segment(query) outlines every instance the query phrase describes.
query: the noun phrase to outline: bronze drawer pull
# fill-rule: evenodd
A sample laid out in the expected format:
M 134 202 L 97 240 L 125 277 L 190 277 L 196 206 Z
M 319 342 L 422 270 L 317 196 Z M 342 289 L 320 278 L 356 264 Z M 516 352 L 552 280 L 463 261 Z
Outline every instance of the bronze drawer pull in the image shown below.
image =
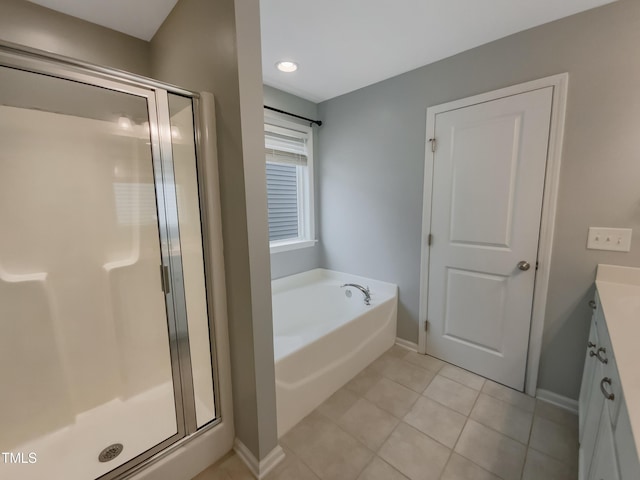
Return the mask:
M 610 377 L 605 377 L 601 380 L 600 385 L 601 391 L 605 397 L 606 399 L 614 401 L 613 400 L 615 399 L 615 395 L 613 393 L 609 393 L 606 389 L 605 387 L 605 383 L 611 385 L 612 381 Z
M 608 364 L 608 358 L 606 357 L 606 348 L 604 347 L 600 347 L 594 355 L 597 357 L 600 362 L 604 364 Z M 605 354 L 601 356 L 601 353 Z

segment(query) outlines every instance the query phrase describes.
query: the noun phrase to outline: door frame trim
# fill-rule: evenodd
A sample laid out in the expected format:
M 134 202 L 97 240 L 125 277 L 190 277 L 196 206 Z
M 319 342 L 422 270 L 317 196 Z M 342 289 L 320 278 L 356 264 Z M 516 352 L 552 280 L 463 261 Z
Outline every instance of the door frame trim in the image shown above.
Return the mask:
M 536 396 L 537 383 L 542 344 L 547 299 L 558 196 L 561 159 L 563 146 L 569 74 L 563 73 L 427 108 L 427 122 L 425 142 L 425 161 L 421 249 L 420 296 L 418 338 L 418 353 L 426 353 L 426 338 L 425 323 L 427 319 L 429 260 L 430 248 L 427 241 L 431 230 L 431 211 L 432 201 L 434 156 L 428 140 L 435 137 L 435 120 L 437 114 L 553 86 L 553 92 L 549 139 L 538 250 L 538 267 L 535 280 L 525 378 L 525 394 Z

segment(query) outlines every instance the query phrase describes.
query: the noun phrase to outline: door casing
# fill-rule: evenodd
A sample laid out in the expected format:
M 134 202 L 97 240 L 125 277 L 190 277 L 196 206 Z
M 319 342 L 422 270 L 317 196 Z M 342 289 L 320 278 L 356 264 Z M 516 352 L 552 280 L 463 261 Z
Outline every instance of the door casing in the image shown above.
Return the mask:
M 435 138 L 435 122 L 437 114 L 524 93 L 546 87 L 553 87 L 553 96 L 546 170 L 538 251 L 538 268 L 535 281 L 525 381 L 525 394 L 536 396 L 537 383 L 550 271 L 557 202 L 566 110 L 567 92 L 569 77 L 567 72 L 486 93 L 427 108 L 427 124 L 425 142 L 425 160 L 421 252 L 420 296 L 419 319 L 419 334 L 418 353 L 426 353 L 426 343 L 427 307 L 429 280 L 429 261 L 430 249 L 428 241 L 431 230 L 431 214 L 434 160 L 435 154 L 432 150 L 430 139 Z

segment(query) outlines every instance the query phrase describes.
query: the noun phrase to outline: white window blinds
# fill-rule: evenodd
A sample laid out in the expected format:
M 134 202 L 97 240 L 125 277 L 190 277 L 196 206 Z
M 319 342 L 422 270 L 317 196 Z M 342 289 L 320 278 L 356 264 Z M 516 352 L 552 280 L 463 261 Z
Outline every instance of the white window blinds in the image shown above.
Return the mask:
M 287 135 L 267 130 L 265 136 L 266 176 L 267 182 L 269 241 L 294 239 L 301 238 L 302 204 L 300 178 L 302 169 L 307 166 L 307 149 L 306 138 Z
M 265 131 L 265 150 L 267 162 L 280 163 L 292 165 L 307 165 L 307 152 L 306 139 L 289 136 L 270 131 Z

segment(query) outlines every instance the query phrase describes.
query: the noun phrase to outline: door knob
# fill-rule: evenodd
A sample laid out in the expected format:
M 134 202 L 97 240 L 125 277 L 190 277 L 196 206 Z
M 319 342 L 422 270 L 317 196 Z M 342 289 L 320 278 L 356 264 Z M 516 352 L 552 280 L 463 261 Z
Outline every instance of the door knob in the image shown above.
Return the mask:
M 517 265 L 520 270 L 525 271 L 529 270 L 531 265 L 530 264 L 529 262 L 525 261 L 520 261 Z

